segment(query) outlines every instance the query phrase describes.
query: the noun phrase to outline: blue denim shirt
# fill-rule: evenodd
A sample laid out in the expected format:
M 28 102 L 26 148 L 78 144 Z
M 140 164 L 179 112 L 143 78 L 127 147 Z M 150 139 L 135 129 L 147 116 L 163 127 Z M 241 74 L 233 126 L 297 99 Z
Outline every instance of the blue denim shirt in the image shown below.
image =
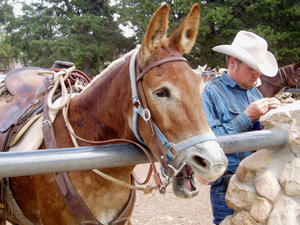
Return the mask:
M 206 86 L 203 92 L 202 101 L 207 120 L 213 132 L 217 135 L 230 134 L 244 132 L 253 130 L 253 123 L 257 121 L 252 121 L 244 111 L 251 103 L 263 97 L 257 88 L 253 88 L 248 90 L 243 89 L 243 88 L 228 76 L 225 71 L 221 76 L 217 77 L 206 83 Z M 238 166 L 243 158 L 253 153 L 253 151 L 247 151 L 249 152 L 226 154 L 228 161 L 228 170 L 235 173 Z

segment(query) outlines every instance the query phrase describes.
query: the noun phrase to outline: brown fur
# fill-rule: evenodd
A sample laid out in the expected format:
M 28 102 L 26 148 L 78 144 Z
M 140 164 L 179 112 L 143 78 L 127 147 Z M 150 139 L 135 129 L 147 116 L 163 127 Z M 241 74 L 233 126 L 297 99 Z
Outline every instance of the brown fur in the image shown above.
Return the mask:
M 272 77 L 268 77 L 264 75 L 261 75 L 261 84 L 258 88 L 265 98 L 266 97 L 274 97 L 281 89 L 285 87 L 296 88 L 300 88 L 300 62 L 298 62 L 292 65 L 288 65 L 280 68 L 276 76 Z M 283 72 L 283 69 L 286 73 L 286 76 Z M 281 77 L 280 75 L 281 72 Z
M 201 104 L 201 95 L 199 86 L 203 86 L 202 79 L 194 73 L 186 62 L 179 61 L 166 63 L 151 70 L 143 77 L 142 83 L 153 120 L 170 141 L 176 143 L 193 136 L 211 131 L 206 121 Z M 79 95 L 71 100 L 68 114 L 70 122 L 76 134 L 83 138 L 96 141 L 119 138 L 137 141 L 132 130 L 132 100 L 128 68 L 129 64 L 128 59 L 124 66 L 115 74 L 109 74 L 94 82 Z M 77 224 L 64 201 L 55 182 L 52 174 L 31 176 L 11 178 L 10 185 L 12 192 L 24 215 L 35 224 L 56 225 L 64 225 Z M 181 55 L 190 50 L 195 41 L 199 22 L 199 5 L 194 5 L 187 19 L 172 35 L 169 40 L 166 36 L 169 6 L 165 4 L 159 8 L 150 21 L 146 35 L 142 43 L 137 59 L 142 69 L 151 63 L 163 58 Z M 95 216 L 103 223 L 110 223 L 121 211 L 128 199 L 130 190 L 106 180 L 91 171 L 68 172 L 72 182 L 80 195 Z M 66 128 L 62 114 L 60 111 L 53 125 L 56 136 L 57 146 L 61 148 L 73 146 L 69 133 Z M 224 172 L 226 165 L 223 160 L 225 159 L 223 152 L 216 155 L 216 169 L 213 162 L 208 167 L 203 169 L 203 174 L 212 179 L 216 179 Z M 101 171 L 126 182 L 130 183 L 130 178 L 134 165 L 120 168 L 101 169 Z M 156 145 L 145 121 L 139 120 L 139 133 L 151 151 L 155 151 Z M 166 88 L 170 89 L 171 94 L 170 98 L 160 98 L 155 93 Z M 184 150 L 173 164 L 177 169 L 181 163 L 181 156 L 187 161 Z M 204 149 L 211 149 L 216 148 L 220 151 L 219 146 L 211 140 Z M 78 141 L 80 147 L 88 144 Z M 214 147 L 209 147 L 212 142 Z M 43 144 L 40 148 L 46 148 Z M 198 174 L 202 174 L 200 169 Z

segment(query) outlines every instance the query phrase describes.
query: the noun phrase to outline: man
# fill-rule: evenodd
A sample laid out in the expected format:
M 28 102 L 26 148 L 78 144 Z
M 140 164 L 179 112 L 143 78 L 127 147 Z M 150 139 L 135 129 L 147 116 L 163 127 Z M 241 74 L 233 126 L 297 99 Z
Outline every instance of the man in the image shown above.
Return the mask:
M 230 134 L 251 131 L 261 129 L 259 121 L 259 118 L 270 110 L 281 106 L 280 101 L 275 98 L 264 98 L 255 85 L 261 73 L 271 77 L 276 75 L 278 68 L 277 62 L 273 54 L 267 50 L 268 46 L 266 41 L 261 37 L 251 32 L 243 31 L 239 31 L 231 45 L 220 45 L 213 48 L 212 50 L 225 54 L 228 65 L 228 70 L 219 77 L 217 77 L 207 83 L 203 93 L 203 105 L 208 122 L 215 135 Z M 214 218 L 213 223 L 220 224 L 227 215 L 231 215 L 234 211 L 226 206 L 225 196 L 229 180 L 236 170 L 242 160 L 254 152 L 237 153 L 227 154 L 228 162 L 228 169 L 223 176 L 211 184 L 210 194 L 213 213 Z

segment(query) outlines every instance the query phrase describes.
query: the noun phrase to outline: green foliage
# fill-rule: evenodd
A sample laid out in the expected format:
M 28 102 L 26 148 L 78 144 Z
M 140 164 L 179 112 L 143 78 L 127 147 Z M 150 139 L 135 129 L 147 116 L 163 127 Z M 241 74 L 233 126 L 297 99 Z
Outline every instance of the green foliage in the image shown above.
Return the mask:
M 1 25 L 0 30 L 0 70 L 11 70 L 11 63 L 13 62 L 13 58 L 12 54 L 13 54 L 11 45 L 7 43 L 5 43 L 5 36 L 4 38 L 5 31 L 4 33 L 3 28 Z M 9 5 L 8 5 L 6 1 L 2 1 L 0 0 L 0 24 L 3 24 L 6 16 L 8 15 L 12 15 L 13 11 L 12 7 Z
M 199 65 L 203 65 L 207 64 L 212 67 L 217 66 L 225 67 L 224 55 L 212 51 L 212 47 L 222 44 L 230 44 L 239 30 L 246 30 L 254 32 L 263 37 L 268 41 L 270 51 L 274 53 L 278 61 L 279 66 L 287 65 L 299 61 L 300 55 L 299 45 L 300 37 L 300 4 L 299 0 L 207 0 L 200 3 L 201 11 L 201 17 L 198 37 L 194 47 L 190 53 L 186 55 L 192 67 L 195 68 Z M 162 1 L 152 0 L 153 1 L 146 0 L 136 1 L 126 0 L 122 1 L 117 1 L 118 11 L 120 15 L 120 22 L 124 25 L 132 27 L 136 34 L 136 41 L 140 42 L 146 30 L 151 16 L 155 11 L 164 1 L 171 5 L 170 24 L 170 32 L 176 28 L 181 23 L 195 1 L 185 0 Z
M 152 15 L 161 4 L 168 3 L 171 7 L 170 16 L 169 33 L 175 30 L 187 15 L 191 7 L 196 2 L 191 0 L 169 0 L 165 1 L 153 0 L 116 0 L 116 5 L 110 5 L 110 0 L 63 0 L 42 0 L 29 4 L 24 3 L 21 16 L 15 17 L 12 12 L 12 5 L 6 4 L 6 0 L 0 0 L 0 22 L 5 23 L 6 37 L 6 43 L 11 45 L 14 57 L 26 65 L 49 67 L 57 60 L 73 61 L 77 68 L 82 70 L 89 75 L 99 74 L 99 69 L 104 69 L 107 63 L 134 48 L 136 44 L 141 43 Z M 238 31 L 243 30 L 252 31 L 265 38 L 268 42 L 270 51 L 274 53 L 281 67 L 299 61 L 300 55 L 300 4 L 299 0 L 207 0 L 200 3 L 201 11 L 201 18 L 197 40 L 194 47 L 190 53 L 185 55 L 193 68 L 202 65 L 225 67 L 224 55 L 212 51 L 212 47 L 222 44 L 230 44 Z M 118 24 L 131 28 L 134 32 L 134 36 L 126 39 Z
M 83 70 L 89 76 L 98 74 L 100 69 L 106 62 L 116 59 L 119 55 L 132 49 L 133 45 L 132 41 L 127 39 L 122 35 L 122 31 L 118 28 L 118 24 L 113 17 L 115 12 L 109 4 L 109 0 L 92 0 L 88 1 L 76 0 L 67 0 L 63 1 L 51 0 L 44 0 L 29 4 L 24 3 L 22 9 L 23 15 L 16 17 L 6 17 L 7 21 L 6 31 L 8 35 L 6 39 L 14 48 L 14 57 L 20 60 L 25 66 L 29 65 L 34 66 L 49 67 L 57 60 L 71 61 L 75 63 L 77 69 Z
M 0 70 L 2 70 L 7 71 L 12 69 L 10 65 L 13 61 L 12 53 L 12 49 L 11 45 L 8 44 L 4 42 L 4 37 L 2 32 L 0 29 Z

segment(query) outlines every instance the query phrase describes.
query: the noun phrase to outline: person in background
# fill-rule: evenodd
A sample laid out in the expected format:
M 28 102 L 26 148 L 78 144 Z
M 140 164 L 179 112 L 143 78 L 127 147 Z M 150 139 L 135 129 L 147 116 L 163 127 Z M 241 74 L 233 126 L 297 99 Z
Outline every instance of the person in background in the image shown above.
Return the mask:
M 265 39 L 251 32 L 245 31 L 239 31 L 231 45 L 220 45 L 213 48 L 214 51 L 225 54 L 228 67 L 227 72 L 223 72 L 222 76 L 217 77 L 207 83 L 203 92 L 202 101 L 206 117 L 212 130 L 216 135 L 231 134 L 256 130 L 260 130 L 261 126 L 259 121 L 260 117 L 272 109 L 278 108 L 281 104 L 279 100 L 275 98 L 264 98 L 255 85 L 261 73 L 271 77 L 276 76 L 278 69 L 277 62 L 273 54 L 267 50 L 268 45 Z M 225 196 L 228 184 L 230 179 L 243 159 L 253 153 L 253 152 L 246 152 L 226 154 L 228 161 L 228 168 L 222 177 L 211 183 L 210 193 L 212 209 L 214 218 L 213 223 L 220 224 L 228 215 L 232 215 L 234 211 L 227 206 L 225 200 Z

